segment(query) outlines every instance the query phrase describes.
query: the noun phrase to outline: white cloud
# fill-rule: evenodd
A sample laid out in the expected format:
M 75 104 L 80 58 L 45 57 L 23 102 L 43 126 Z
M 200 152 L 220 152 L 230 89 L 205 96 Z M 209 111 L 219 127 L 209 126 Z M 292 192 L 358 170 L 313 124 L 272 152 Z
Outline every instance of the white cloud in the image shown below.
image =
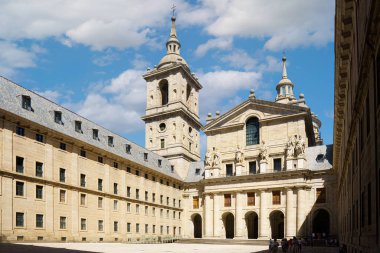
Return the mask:
M 0 41 L 0 74 L 7 76 L 12 76 L 16 73 L 16 69 L 35 67 L 35 62 L 36 54 L 33 50 L 29 50 L 26 48 L 20 47 L 15 43 L 4 41 Z
M 245 51 L 241 50 L 236 50 L 229 54 L 226 55 L 221 58 L 222 61 L 229 64 L 230 66 L 238 68 L 242 68 L 245 70 L 252 70 L 256 67 L 257 63 L 257 60 L 248 55 Z
M 58 102 L 58 98 L 61 96 L 59 92 L 57 91 L 50 90 L 40 91 L 37 90 L 36 92 L 40 95 L 54 102 Z
M 205 55 L 209 50 L 217 48 L 217 49 L 221 49 L 225 50 L 226 49 L 230 49 L 232 46 L 233 41 L 232 38 L 218 38 L 214 39 L 211 39 L 209 40 L 205 43 L 198 46 L 195 52 L 195 54 L 197 57 L 201 57 Z

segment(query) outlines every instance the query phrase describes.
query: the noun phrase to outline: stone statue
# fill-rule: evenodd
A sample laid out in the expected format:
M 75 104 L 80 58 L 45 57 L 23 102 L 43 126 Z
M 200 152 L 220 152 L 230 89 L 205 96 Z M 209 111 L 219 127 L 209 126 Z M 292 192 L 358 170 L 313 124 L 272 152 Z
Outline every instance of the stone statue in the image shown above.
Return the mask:
M 235 155 L 235 161 L 238 165 L 239 164 L 243 163 L 244 159 L 244 154 L 241 149 L 239 145 L 238 144 L 237 149 Z
M 260 152 L 259 155 L 261 160 L 266 161 L 267 161 L 268 157 L 268 149 L 267 145 L 266 145 L 264 140 L 263 140 L 260 148 Z
M 295 157 L 304 155 L 306 146 L 304 138 L 303 138 L 299 135 L 295 135 L 291 137 L 290 137 L 288 142 L 287 144 L 287 148 L 286 153 L 287 157 Z
M 294 136 L 288 138 L 290 139 L 288 140 L 286 153 L 287 157 L 293 157 L 294 155 L 294 146 L 295 142 L 294 140 Z
M 209 149 L 208 149 L 205 155 L 205 166 L 207 167 L 211 167 L 212 165 L 213 160 L 212 153 Z
M 205 155 L 205 166 L 208 167 L 215 167 L 219 166 L 220 162 L 220 155 L 216 150 L 214 146 L 213 149 L 214 150 L 207 150 L 207 151 Z
M 300 136 L 299 137 L 297 141 L 296 148 L 297 152 L 297 156 L 302 155 L 304 155 L 305 151 L 305 147 L 306 147 L 304 139 Z
M 213 167 L 215 167 L 219 166 L 220 162 L 220 155 L 216 150 L 214 146 L 213 162 Z

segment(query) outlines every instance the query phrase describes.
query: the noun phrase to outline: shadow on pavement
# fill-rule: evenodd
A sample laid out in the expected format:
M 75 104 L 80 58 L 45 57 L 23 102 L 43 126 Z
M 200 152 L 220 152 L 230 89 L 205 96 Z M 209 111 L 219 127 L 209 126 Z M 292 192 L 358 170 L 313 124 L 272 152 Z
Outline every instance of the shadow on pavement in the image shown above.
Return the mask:
M 70 249 L 61 248 L 45 247 L 22 244 L 1 243 L 0 243 L 0 252 L 3 253 L 96 253 L 94 252 L 86 251 Z M 62 247 L 64 247 L 64 244 L 62 244 Z

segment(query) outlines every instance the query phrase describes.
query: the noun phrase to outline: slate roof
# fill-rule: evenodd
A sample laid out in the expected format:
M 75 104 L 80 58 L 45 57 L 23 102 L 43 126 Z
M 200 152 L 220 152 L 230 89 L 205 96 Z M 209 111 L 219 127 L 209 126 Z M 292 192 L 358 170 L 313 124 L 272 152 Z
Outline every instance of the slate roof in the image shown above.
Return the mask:
M 197 182 L 203 179 L 204 179 L 204 161 L 197 161 L 190 163 L 190 164 L 187 177 L 186 176 L 185 182 Z M 197 173 L 196 169 L 199 169 L 199 173 Z
M 1 76 L 0 77 L 0 110 L 7 111 L 20 117 L 60 133 L 119 156 L 135 162 L 165 175 L 182 181 L 180 177 L 175 171 L 171 173 L 171 165 L 169 160 L 134 143 L 125 138 L 118 135 L 105 128 L 37 94 Z M 31 97 L 31 103 L 32 111 L 24 109 L 21 104 L 23 95 Z M 62 112 L 62 120 L 63 124 L 59 124 L 54 121 L 54 111 L 58 111 Z M 75 131 L 75 121 L 81 121 L 83 133 L 79 133 Z M 98 129 L 99 133 L 99 140 L 92 139 L 92 129 Z M 113 136 L 114 147 L 108 146 L 108 136 Z M 125 144 L 131 145 L 131 150 L 130 154 L 126 153 Z M 147 161 L 144 160 L 144 153 L 148 153 L 148 157 Z M 162 162 L 161 167 L 157 166 L 159 158 Z

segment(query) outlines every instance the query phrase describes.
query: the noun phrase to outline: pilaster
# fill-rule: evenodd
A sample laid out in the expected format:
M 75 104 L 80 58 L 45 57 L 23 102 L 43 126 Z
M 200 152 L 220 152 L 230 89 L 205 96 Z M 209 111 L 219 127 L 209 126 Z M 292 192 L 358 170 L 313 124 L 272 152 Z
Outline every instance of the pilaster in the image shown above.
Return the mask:
M 212 204 L 211 195 L 207 194 L 205 194 L 203 195 L 204 199 L 204 211 L 203 209 L 204 217 L 204 233 L 206 238 L 209 238 L 213 236 L 213 221 Z
M 292 188 L 287 188 L 286 191 L 286 228 L 285 235 L 287 238 L 291 238 L 294 236 L 296 236 L 296 219 L 297 217 L 295 207 L 295 200 L 293 190 Z
M 269 237 L 269 227 L 270 229 L 269 223 L 268 204 L 268 194 L 265 190 L 261 190 L 260 193 L 260 208 L 259 227 L 259 239 L 268 239 Z
M 219 208 L 220 210 L 220 200 L 221 196 L 217 194 L 214 194 L 213 198 L 214 200 L 213 214 L 214 218 L 213 223 L 213 236 L 217 238 L 221 237 L 220 236 L 220 228 L 221 218 Z
M 243 197 L 244 197 L 243 192 L 236 192 L 235 195 L 236 196 L 235 201 L 235 238 L 238 239 L 242 239 L 242 238 L 244 235 L 244 223 L 243 210 L 242 212 L 243 206 L 243 202 L 244 204 Z

